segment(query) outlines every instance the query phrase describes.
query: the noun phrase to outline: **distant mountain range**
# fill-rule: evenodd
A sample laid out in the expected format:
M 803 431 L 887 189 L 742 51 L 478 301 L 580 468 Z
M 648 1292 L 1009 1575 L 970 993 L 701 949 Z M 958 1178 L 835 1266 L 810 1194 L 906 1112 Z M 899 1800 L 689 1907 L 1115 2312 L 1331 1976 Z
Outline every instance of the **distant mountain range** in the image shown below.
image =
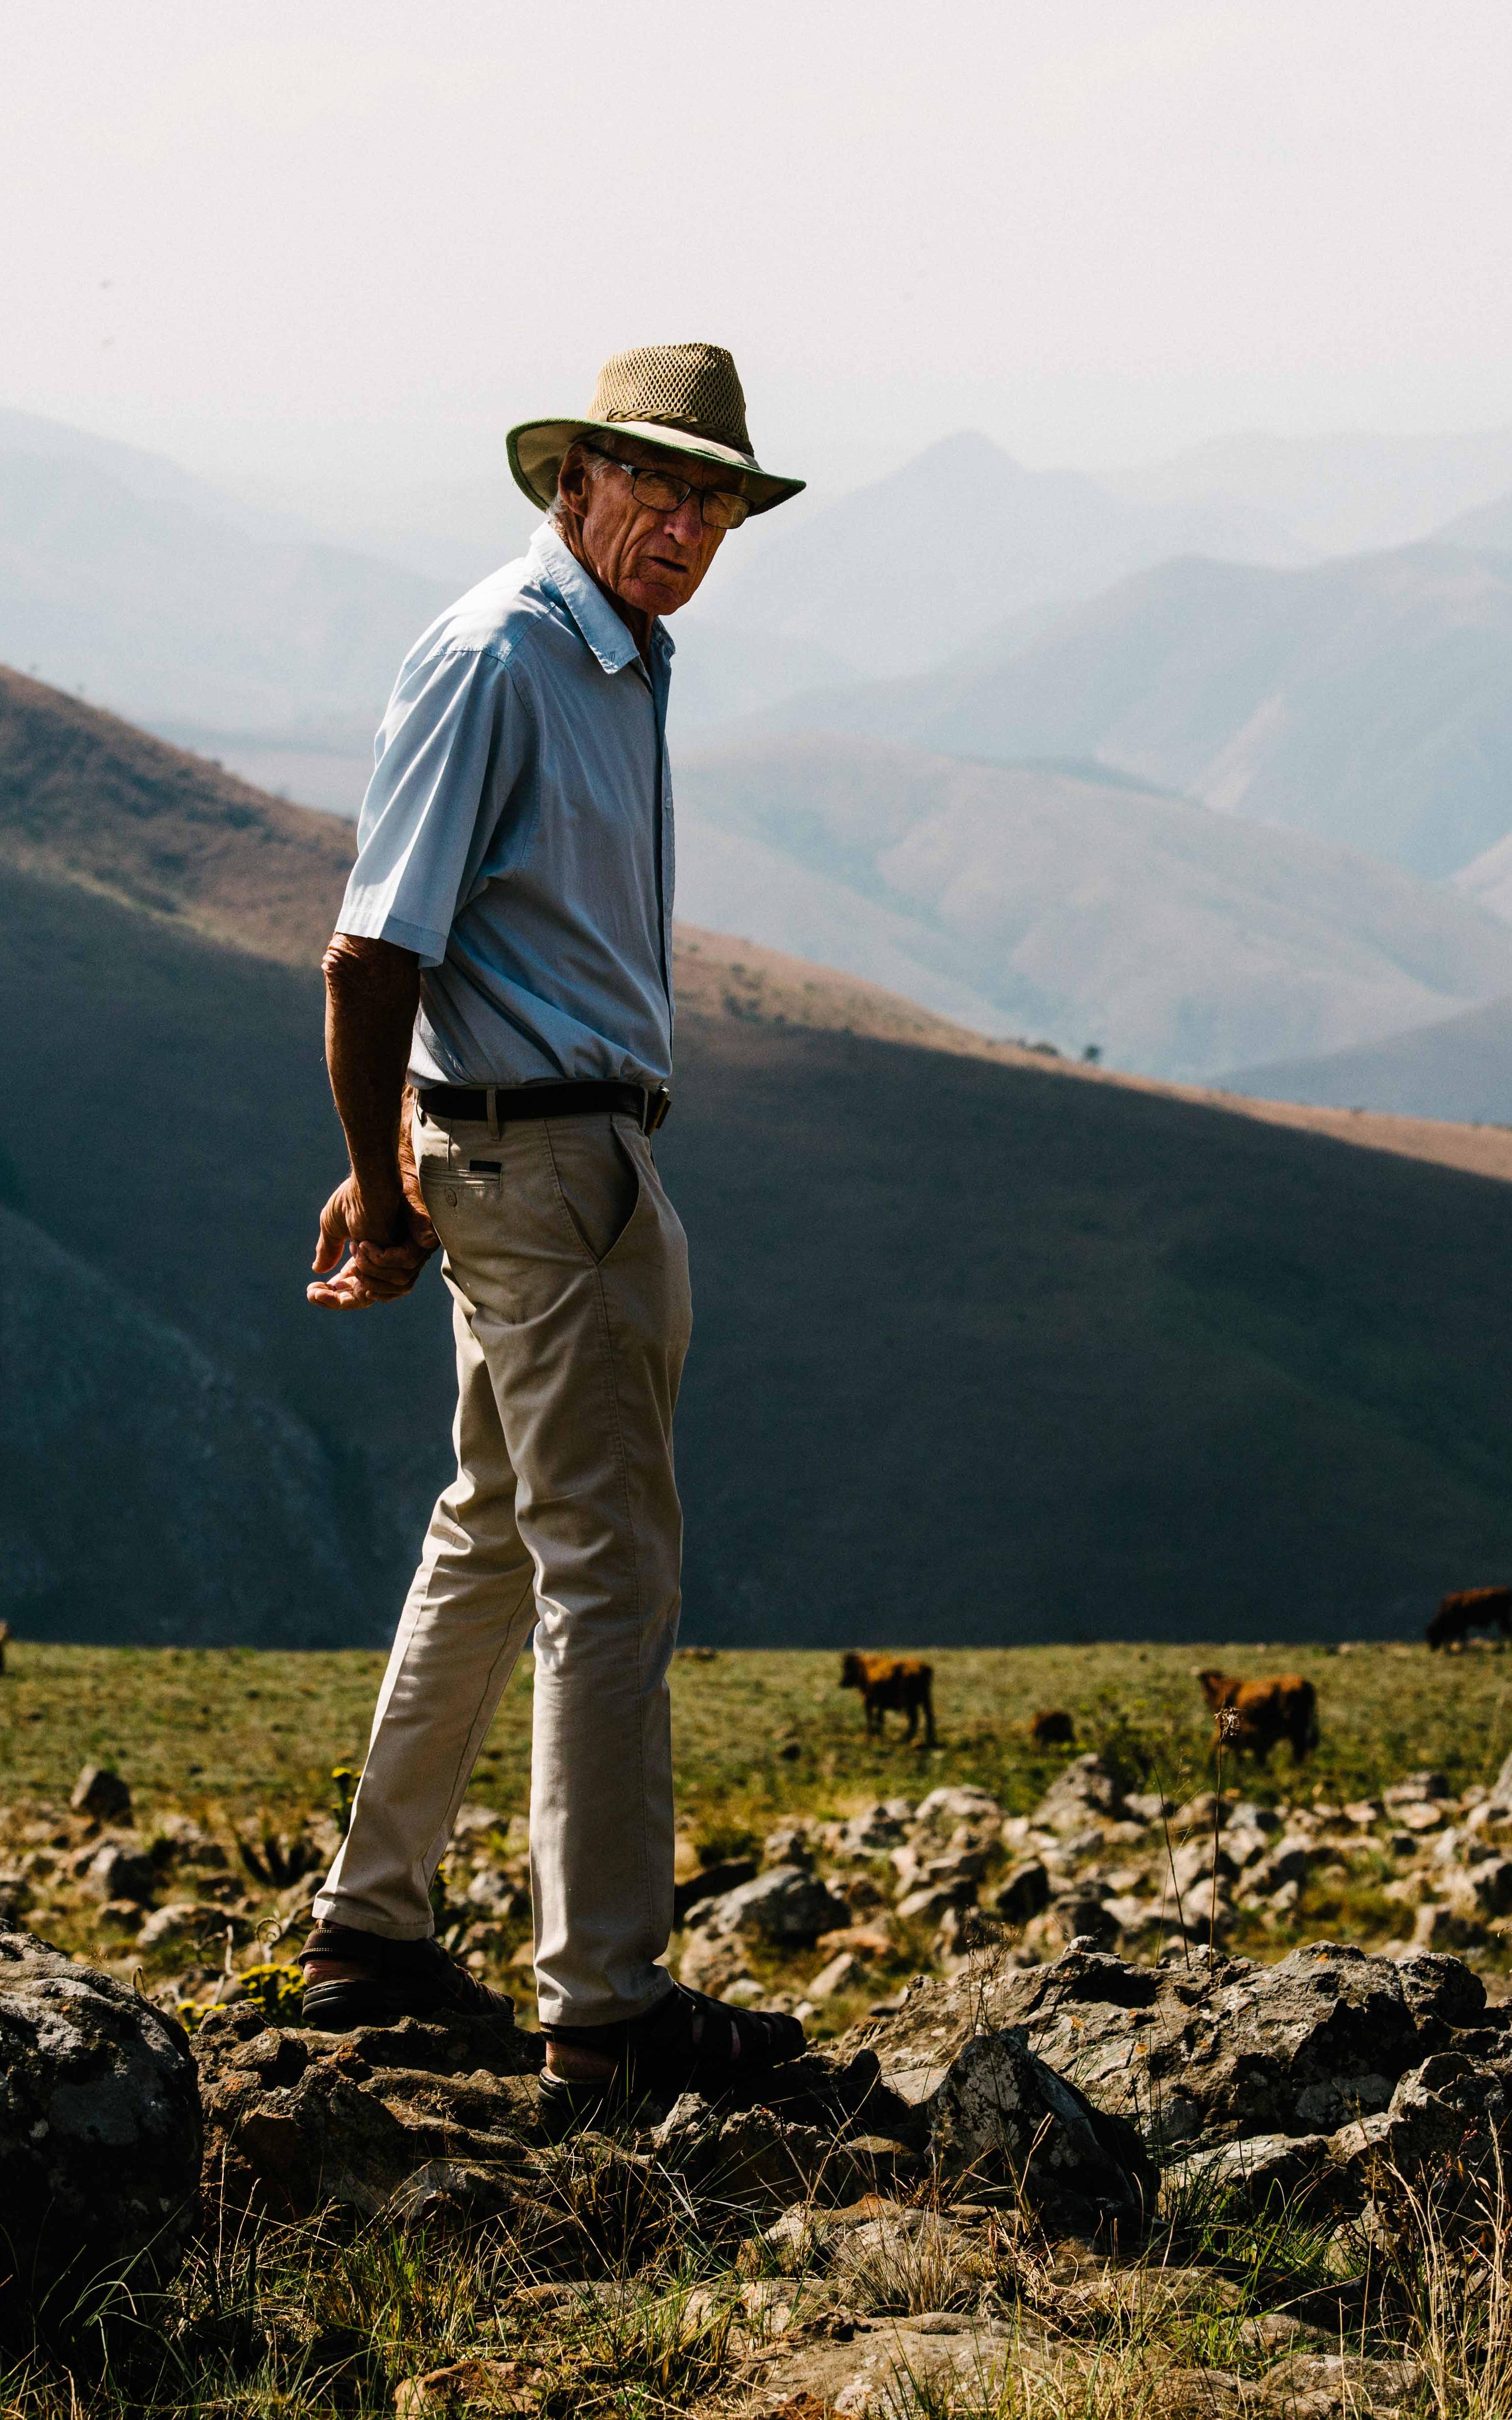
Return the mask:
M 1394 436 L 1357 431 L 1315 438 L 1247 433 L 1208 441 L 1155 466 L 1101 474 L 1104 484 L 1122 495 L 1163 506 L 1211 500 L 1265 516 L 1300 546 L 1319 556 L 1398 548 L 1445 531 L 1443 524 L 1512 489 L 1512 427 L 1449 435 Z
M 1177 554 L 1199 551 L 1243 561 L 1291 562 L 1306 557 L 1285 532 L 1229 501 L 1149 504 L 1119 498 L 1084 473 L 1027 471 L 983 436 L 965 434 L 937 442 L 887 479 L 854 492 L 801 522 L 789 537 L 778 531 L 749 568 L 741 569 L 736 553 L 711 594 L 709 613 L 734 628 L 767 633 L 840 653 L 874 678 L 927 669 L 1015 613 L 1089 596 L 1129 574 Z
M 1428 545 L 1287 571 L 1194 559 L 1166 563 L 1062 615 L 1041 635 L 1013 639 L 995 660 L 980 649 L 928 677 L 803 695 L 767 711 L 761 729 L 868 733 L 964 756 L 1008 763 L 1034 757 L 1088 757 L 1208 804 L 1387 859 L 1427 877 L 1447 876 L 1504 835 L 1512 819 L 1512 557 Z
M 1512 1125 L 1512 996 L 1503 996 L 1453 1016 L 1435 1020 L 1353 1048 L 1242 1067 L 1223 1079 L 1227 1090 L 1261 1098 L 1394 1112 L 1412 1117 Z
M 988 1032 L 1047 1036 L 1066 1048 L 1099 1044 L 1116 1065 L 1189 1080 L 1279 1049 L 1257 1037 L 1288 1033 L 1288 1055 L 1381 1035 L 1512 987 L 1512 930 L 1444 889 L 1309 836 L 1223 814 L 1089 766 L 991 767 L 854 736 L 795 737 L 683 753 L 678 767 L 679 902 L 695 921 L 850 969 Z
M 1440 543 L 1460 545 L 1474 551 L 1512 552 L 1512 494 L 1507 494 L 1460 514 L 1449 521 L 1438 534 Z
M 903 1040 L 913 1015 L 833 979 L 691 937 L 674 1112 L 656 1147 L 692 1238 L 699 1321 L 678 1421 L 690 1637 L 817 1646 L 1102 1637 L 1322 1637 L 1411 1631 L 1439 1594 L 1512 1563 L 1511 1186 L 1259 1123 L 1214 1105 Z M 351 849 L 348 829 L 270 800 L 77 703 L 0 678 L 0 722 L 22 725 L 0 770 L 0 1049 L 12 1117 L 0 1232 L 0 1608 L 23 1636 L 186 1641 L 376 1639 L 392 1626 L 430 1493 L 448 1466 L 450 1324 L 434 1270 L 410 1301 L 357 1318 L 318 1315 L 302 1299 L 316 1208 L 343 1161 L 319 1052 L 319 984 L 312 966 Z M 849 841 L 830 802 L 829 845 Z

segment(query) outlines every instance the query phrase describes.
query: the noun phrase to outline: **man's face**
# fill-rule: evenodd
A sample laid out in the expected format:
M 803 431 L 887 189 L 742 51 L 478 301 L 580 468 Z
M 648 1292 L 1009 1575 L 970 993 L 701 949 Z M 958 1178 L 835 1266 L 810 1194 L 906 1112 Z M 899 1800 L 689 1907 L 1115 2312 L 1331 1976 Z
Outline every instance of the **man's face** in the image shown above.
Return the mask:
M 582 449 L 574 448 L 563 464 L 560 489 L 578 520 L 577 537 L 585 563 L 598 582 L 625 604 L 649 616 L 668 616 L 687 602 L 698 589 L 725 533 L 704 523 L 697 492 L 671 511 L 645 505 L 634 494 L 626 468 L 660 469 L 695 488 L 739 491 L 738 473 L 726 468 L 627 439 L 615 444 L 613 462 L 585 461 Z

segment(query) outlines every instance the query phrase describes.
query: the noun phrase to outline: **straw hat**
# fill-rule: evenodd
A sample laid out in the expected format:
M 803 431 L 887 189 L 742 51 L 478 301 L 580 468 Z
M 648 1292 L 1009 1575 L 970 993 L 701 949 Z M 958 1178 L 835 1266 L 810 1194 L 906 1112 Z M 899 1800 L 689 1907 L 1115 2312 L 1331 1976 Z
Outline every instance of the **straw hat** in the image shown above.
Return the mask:
M 540 506 L 548 507 L 555 496 L 561 462 L 573 441 L 592 433 L 628 435 L 702 460 L 726 464 L 742 474 L 733 484 L 748 498 L 752 514 L 764 512 L 801 491 L 806 482 L 765 473 L 757 463 L 747 429 L 744 396 L 732 354 L 722 348 L 702 342 L 639 348 L 611 357 L 601 369 L 588 416 L 528 422 L 512 428 L 507 439 L 508 460 L 517 484 Z

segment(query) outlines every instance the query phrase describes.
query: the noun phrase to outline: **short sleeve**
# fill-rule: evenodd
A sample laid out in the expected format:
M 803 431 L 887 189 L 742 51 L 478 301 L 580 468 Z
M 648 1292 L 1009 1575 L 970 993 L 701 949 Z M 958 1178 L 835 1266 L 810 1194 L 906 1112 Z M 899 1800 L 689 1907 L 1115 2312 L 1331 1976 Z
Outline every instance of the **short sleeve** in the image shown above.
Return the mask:
M 335 929 L 347 935 L 386 940 L 415 954 L 424 967 L 439 966 L 445 956 L 453 922 L 471 875 L 506 807 L 525 750 L 524 716 L 506 665 L 495 653 L 452 648 L 405 669 L 391 699 L 378 739 L 376 767 L 359 816 L 358 851 Z

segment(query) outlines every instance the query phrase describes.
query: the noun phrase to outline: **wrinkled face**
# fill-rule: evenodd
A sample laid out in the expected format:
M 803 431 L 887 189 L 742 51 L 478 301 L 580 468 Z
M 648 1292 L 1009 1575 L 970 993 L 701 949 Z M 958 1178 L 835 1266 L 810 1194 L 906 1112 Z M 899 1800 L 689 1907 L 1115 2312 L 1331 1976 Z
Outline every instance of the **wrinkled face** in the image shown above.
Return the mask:
M 572 517 L 575 544 L 594 578 L 621 602 L 648 616 L 669 616 L 694 596 L 725 533 L 704 523 L 696 493 L 670 511 L 648 506 L 635 496 L 625 466 L 663 469 L 698 489 L 738 490 L 738 475 L 727 468 L 625 438 L 614 443 L 614 461 L 607 462 L 574 445 L 563 464 L 558 489 Z

